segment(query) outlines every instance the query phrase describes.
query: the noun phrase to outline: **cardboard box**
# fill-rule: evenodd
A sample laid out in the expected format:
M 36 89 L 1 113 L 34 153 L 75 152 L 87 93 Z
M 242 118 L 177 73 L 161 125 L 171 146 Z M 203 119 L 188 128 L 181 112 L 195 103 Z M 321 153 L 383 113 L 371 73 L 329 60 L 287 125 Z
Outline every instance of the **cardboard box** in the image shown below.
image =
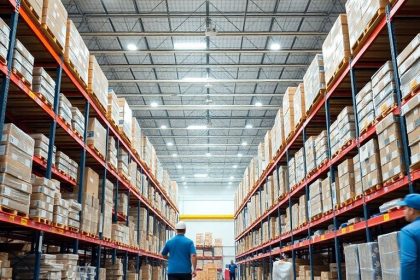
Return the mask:
M 120 128 L 129 140 L 133 139 L 132 138 L 132 117 L 133 119 L 132 111 L 129 106 L 125 98 L 118 98 L 118 104 L 120 109 L 119 116 L 119 123 L 118 123 Z
M 45 98 L 52 106 L 54 103 L 55 87 L 56 83 L 55 82 L 45 70 L 44 68 L 40 67 L 34 67 L 33 70 L 33 74 L 32 87 L 33 91 L 40 94 L 45 97 Z
M 46 25 L 48 29 L 53 35 L 55 38 L 57 43 L 61 49 L 64 49 L 66 41 L 66 24 L 68 16 L 67 11 L 64 6 L 60 0 L 43 0 L 42 18 L 41 23 Z
M 113 89 L 109 89 L 107 98 L 108 102 L 107 110 L 107 114 L 110 120 L 117 126 L 119 125 L 119 120 L 120 108 L 118 102 L 118 98 Z
M 108 80 L 103 72 L 94 55 L 90 55 L 89 58 L 88 81 L 88 92 L 96 97 L 99 104 L 104 110 L 106 113 L 108 102 Z
M 322 92 L 324 91 L 326 86 L 325 79 L 324 62 L 322 54 L 316 54 L 315 57 L 309 66 L 305 74 L 303 79 L 304 83 L 305 97 L 305 111 L 308 112 L 312 106 L 312 104 L 317 100 L 315 100 L 318 96 L 322 96 Z
M 142 150 L 141 143 L 141 128 L 138 122 L 137 118 L 133 117 L 132 120 L 132 131 L 131 135 L 132 135 L 131 143 L 134 150 L 140 157 L 141 154 L 141 148 Z
M 105 158 L 106 154 L 106 130 L 96 118 L 90 118 L 89 121 L 88 129 L 87 134 L 87 144 L 93 146 L 96 151 Z
M 98 198 L 99 190 L 99 175 L 89 167 L 85 167 L 85 174 L 83 186 L 83 193 L 86 194 L 92 195 L 94 198 Z
M 283 98 L 283 103 L 282 107 L 284 122 L 284 126 L 285 138 L 287 139 L 295 129 L 294 114 L 294 98 L 297 87 L 288 87 L 285 92 Z

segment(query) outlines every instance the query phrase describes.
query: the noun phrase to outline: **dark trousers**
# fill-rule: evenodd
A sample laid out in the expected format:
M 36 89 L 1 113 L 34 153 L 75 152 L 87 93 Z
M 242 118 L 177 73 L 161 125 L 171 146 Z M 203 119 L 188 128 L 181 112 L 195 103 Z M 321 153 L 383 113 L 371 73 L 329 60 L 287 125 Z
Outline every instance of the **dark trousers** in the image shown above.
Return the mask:
M 192 274 L 190 273 L 188 274 L 187 272 L 186 274 L 180 273 L 176 273 L 172 274 L 168 274 L 168 280 L 192 280 Z
M 236 280 L 236 273 L 234 272 L 230 272 L 230 280 Z

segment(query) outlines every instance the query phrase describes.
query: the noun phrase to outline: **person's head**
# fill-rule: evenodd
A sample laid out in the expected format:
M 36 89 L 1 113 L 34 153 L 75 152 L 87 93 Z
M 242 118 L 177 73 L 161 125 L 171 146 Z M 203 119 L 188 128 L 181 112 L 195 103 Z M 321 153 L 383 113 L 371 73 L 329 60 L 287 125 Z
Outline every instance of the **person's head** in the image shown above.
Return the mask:
M 234 262 L 235 261 L 231 260 L 231 264 L 234 264 Z
M 178 234 L 185 234 L 186 232 L 186 226 L 185 222 L 181 221 L 177 223 L 175 228 L 176 228 L 177 235 Z
M 405 196 L 404 200 L 399 203 L 400 206 L 405 206 L 404 212 L 405 218 L 408 222 L 413 222 L 416 218 L 420 217 L 420 194 L 409 194 Z

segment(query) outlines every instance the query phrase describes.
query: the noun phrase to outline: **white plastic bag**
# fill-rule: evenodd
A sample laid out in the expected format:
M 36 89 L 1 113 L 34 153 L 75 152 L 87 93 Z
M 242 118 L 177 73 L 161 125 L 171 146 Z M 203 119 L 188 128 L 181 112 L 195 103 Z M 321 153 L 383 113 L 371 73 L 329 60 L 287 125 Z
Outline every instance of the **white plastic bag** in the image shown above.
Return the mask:
M 282 260 L 278 260 L 273 263 L 273 280 L 289 280 L 293 279 L 293 266 L 291 262 L 287 262 Z

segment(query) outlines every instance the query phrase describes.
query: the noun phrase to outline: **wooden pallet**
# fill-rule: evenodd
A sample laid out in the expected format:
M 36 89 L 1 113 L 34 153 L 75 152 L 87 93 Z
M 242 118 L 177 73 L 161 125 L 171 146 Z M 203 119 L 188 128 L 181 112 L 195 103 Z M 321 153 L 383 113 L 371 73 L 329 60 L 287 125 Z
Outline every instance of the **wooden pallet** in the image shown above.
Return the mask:
M 0 63 L 6 65 L 7 65 L 7 62 L 6 57 L 4 57 L 0 56 Z
M 31 87 L 31 82 L 27 80 L 26 79 L 23 75 L 23 74 L 18 71 L 14 68 L 12 68 L 12 73 L 18 77 L 19 77 L 23 84 L 24 84 L 28 87 Z
M 324 216 L 330 215 L 333 211 L 333 209 L 331 209 L 323 213 L 323 217 Z
M 53 223 L 53 226 L 57 228 L 64 229 L 68 229 L 68 228 L 65 224 L 57 223 Z
M 73 232 L 77 232 L 77 233 L 81 230 L 78 228 L 69 226 L 68 229 Z
M 29 217 L 33 220 L 38 223 L 46 224 L 47 225 L 51 225 L 52 223 L 52 221 L 43 217 Z
M 370 128 L 374 126 L 377 122 L 376 120 L 375 120 L 371 122 L 366 125 L 365 127 L 361 128 L 360 135 L 362 135 L 367 132 Z
M 81 231 L 83 235 L 90 237 L 95 238 L 96 235 L 89 232 L 83 231 Z
M 381 20 L 382 16 L 385 12 L 385 8 L 382 8 L 377 11 L 375 15 L 369 22 L 362 33 L 356 41 L 356 42 L 351 48 L 351 53 L 353 57 L 360 51 L 365 44 L 365 43 L 370 36 L 369 36 L 374 30 Z
M 111 125 L 118 130 L 118 124 L 116 123 L 115 122 L 111 115 L 113 115 L 109 112 L 107 112 L 106 115 L 106 117 Z
M 353 198 L 347 199 L 346 201 L 342 202 L 339 204 L 335 205 L 335 210 L 340 209 L 344 207 L 349 205 L 355 201 L 355 200 L 354 196 Z
M 53 109 L 53 104 L 51 103 L 50 102 L 44 95 L 38 92 L 33 92 L 37 97 L 51 109 Z
M 64 118 L 60 115 L 58 115 L 59 119 L 61 119 L 64 124 L 65 124 L 67 128 L 72 129 L 71 123 L 70 123 Z
M 420 162 L 416 162 L 418 163 L 415 163 L 410 166 L 410 170 L 413 171 L 419 170 L 420 168 Z
M 87 89 L 87 85 L 86 83 L 81 76 L 77 70 L 75 66 L 71 60 L 67 58 L 66 60 L 65 58 L 65 62 L 70 70 L 74 76 L 82 86 L 85 89 Z
M 383 186 L 385 187 L 390 185 L 403 178 L 404 178 L 404 174 L 405 173 L 401 172 L 397 174 L 388 179 L 389 180 L 384 181 Z
M 305 116 L 308 116 L 312 110 L 314 106 L 318 103 L 319 99 L 320 99 L 325 95 L 326 91 L 325 89 L 320 89 L 317 94 L 313 100 L 312 104 L 309 107 L 305 114 L 307 115 Z
M 404 102 L 418 94 L 420 91 L 420 84 L 415 85 L 412 89 L 411 92 L 406 95 L 407 96 L 402 97 L 402 101 Z
M 381 111 L 377 117 L 375 121 L 377 122 L 375 123 L 377 123 L 383 119 L 390 113 L 395 109 L 397 108 L 397 104 L 395 102 L 394 104 L 386 108 L 381 108 Z
M 73 133 L 78 137 L 83 140 L 83 135 L 79 133 L 76 129 L 73 129 Z
M 336 157 L 336 156 L 342 152 L 347 148 L 356 140 L 353 139 L 351 139 L 349 140 L 333 154 L 332 158 Z
M 24 8 L 25 8 L 26 12 L 28 12 L 39 24 L 41 21 L 41 16 L 43 15 L 38 15 L 36 11 L 35 11 L 31 5 L 27 0 L 24 0 L 20 3 L 22 3 Z
M 327 90 L 330 90 L 334 83 L 338 78 L 344 71 L 348 65 L 349 63 L 349 58 L 344 58 L 340 63 L 332 76 L 329 81 L 326 81 L 327 85 Z
M 107 237 L 104 237 L 103 235 L 102 239 L 107 242 L 112 242 L 112 239 Z
M 0 211 L 16 216 L 25 217 L 23 218 L 28 218 L 28 214 L 15 209 L 9 208 L 9 207 L 4 205 L 0 205 Z
M 311 218 L 311 222 L 315 221 L 321 218 L 323 215 L 322 213 L 316 215 L 312 217 Z
M 51 30 L 48 26 L 47 24 L 43 23 L 41 25 L 42 29 L 44 29 L 44 34 L 50 41 L 54 42 L 56 48 L 57 48 L 62 54 L 64 50 L 64 46 L 62 46 Z
M 97 97 L 92 91 L 88 91 L 89 96 L 91 97 L 96 105 L 103 115 L 106 115 L 107 110 L 106 110 Z
M 98 157 L 99 157 L 103 160 L 105 160 L 104 154 L 103 156 L 98 149 L 92 144 L 87 145 L 96 153 Z
M 369 195 L 373 193 L 382 188 L 382 185 L 381 184 L 377 184 L 377 185 L 371 187 L 365 190 L 364 193 L 365 195 Z

